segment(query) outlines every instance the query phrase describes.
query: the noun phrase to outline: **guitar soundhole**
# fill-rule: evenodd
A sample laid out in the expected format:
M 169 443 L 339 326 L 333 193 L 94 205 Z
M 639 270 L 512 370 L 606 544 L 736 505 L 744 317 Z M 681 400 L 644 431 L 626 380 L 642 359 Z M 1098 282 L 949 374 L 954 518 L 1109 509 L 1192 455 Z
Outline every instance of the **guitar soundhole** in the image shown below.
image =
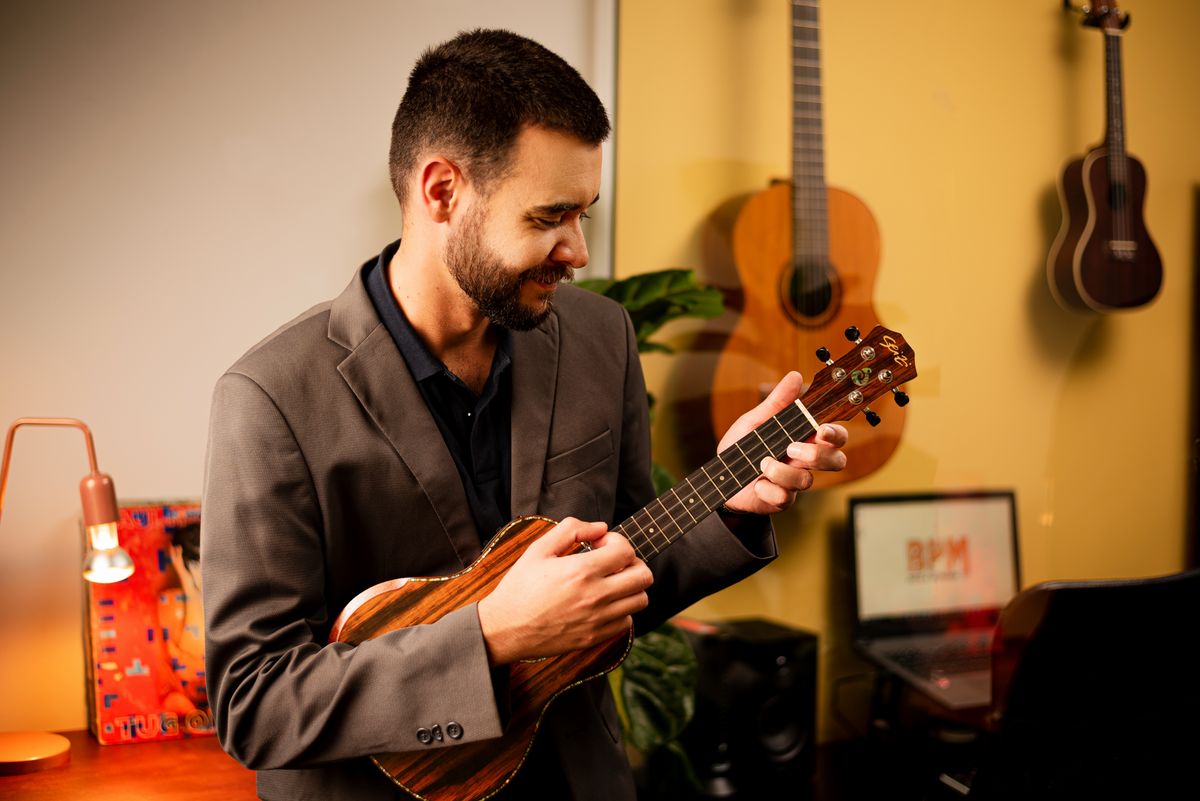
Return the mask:
M 807 326 L 820 326 L 833 317 L 840 301 L 840 284 L 836 271 L 827 263 L 798 263 L 791 269 L 785 270 L 782 275 L 781 288 L 782 304 L 787 313 L 797 324 Z

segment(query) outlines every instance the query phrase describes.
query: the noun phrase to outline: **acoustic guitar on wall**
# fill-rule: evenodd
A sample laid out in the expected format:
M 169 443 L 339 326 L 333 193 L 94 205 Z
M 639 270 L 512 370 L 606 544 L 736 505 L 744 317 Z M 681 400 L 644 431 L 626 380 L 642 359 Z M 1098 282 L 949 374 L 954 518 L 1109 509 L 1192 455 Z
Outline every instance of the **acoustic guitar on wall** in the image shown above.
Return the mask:
M 1103 2 L 1084 10 L 1086 26 L 1100 28 L 1105 38 L 1106 130 L 1103 142 L 1083 156 L 1067 163 L 1058 184 L 1063 220 L 1047 260 L 1047 277 L 1052 294 L 1060 305 L 1069 310 L 1103 312 L 1140 307 L 1154 299 L 1161 288 L 1162 270 L 1161 258 L 1146 228 L 1143 213 L 1147 175 L 1141 162 L 1126 151 L 1121 42 L 1130 17 L 1118 10 L 1116 2 Z
M 880 249 L 878 226 L 864 203 L 853 195 L 825 185 L 818 13 L 817 0 L 792 0 L 793 162 L 792 182 L 778 183 L 752 196 L 740 210 L 732 230 L 732 247 L 744 298 L 741 313 L 718 359 L 714 371 L 711 405 L 713 431 L 723 432 L 747 409 L 757 404 L 783 372 L 804 364 L 852 323 L 867 326 L 879 324 L 871 299 Z M 881 467 L 897 448 L 904 423 L 904 410 L 894 409 L 881 419 L 857 420 L 851 424 L 845 471 L 818 475 L 815 486 L 825 487 L 863 477 Z

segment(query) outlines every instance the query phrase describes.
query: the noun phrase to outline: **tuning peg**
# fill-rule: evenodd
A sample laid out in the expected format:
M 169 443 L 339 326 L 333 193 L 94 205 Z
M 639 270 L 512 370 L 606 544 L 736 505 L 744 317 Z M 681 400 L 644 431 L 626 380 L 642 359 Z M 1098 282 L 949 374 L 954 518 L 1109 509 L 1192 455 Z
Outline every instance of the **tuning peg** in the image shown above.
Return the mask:
M 907 394 L 898 388 L 893 388 L 892 390 L 896 404 L 901 407 L 906 406 L 909 402 L 910 398 Z
M 857 343 L 861 341 L 860 336 L 860 332 L 857 327 L 852 325 L 845 330 L 844 334 L 847 339 L 852 342 Z
M 868 408 L 865 411 L 865 418 L 870 425 L 870 426 L 874 427 L 879 425 L 881 421 L 881 417 L 876 413 Z
M 827 347 L 822 346 L 817 349 L 815 353 L 817 359 L 824 363 L 828 364 L 831 363 L 830 357 L 831 355 Z

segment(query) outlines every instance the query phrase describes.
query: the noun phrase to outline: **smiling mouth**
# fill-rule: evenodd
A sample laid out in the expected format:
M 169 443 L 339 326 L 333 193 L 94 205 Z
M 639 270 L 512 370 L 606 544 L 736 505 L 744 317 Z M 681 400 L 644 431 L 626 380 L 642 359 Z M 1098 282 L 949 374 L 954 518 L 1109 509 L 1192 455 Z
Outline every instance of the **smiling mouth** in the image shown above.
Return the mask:
M 572 280 L 574 271 L 572 268 L 545 267 L 540 269 L 534 269 L 526 274 L 525 279 L 533 282 L 545 291 L 553 291 L 560 282 Z

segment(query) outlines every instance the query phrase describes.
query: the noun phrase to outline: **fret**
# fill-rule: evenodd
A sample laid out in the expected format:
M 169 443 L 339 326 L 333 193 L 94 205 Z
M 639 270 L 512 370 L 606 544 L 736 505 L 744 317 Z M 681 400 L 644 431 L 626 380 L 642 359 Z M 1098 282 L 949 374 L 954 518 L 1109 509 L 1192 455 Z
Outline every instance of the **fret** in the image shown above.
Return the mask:
M 726 476 L 723 474 L 718 473 L 718 478 L 715 482 L 714 480 L 705 467 L 700 468 L 708 479 L 718 491 L 718 496 L 723 499 L 732 496 L 732 492 L 728 496 L 724 494 L 723 489 Z M 713 461 L 720 462 L 724 466 L 719 457 Z
M 674 527 L 681 533 L 685 530 L 679 524 L 666 505 L 660 497 L 658 501 L 659 505 L 662 509 L 663 513 L 668 517 Z M 667 536 L 664 532 L 663 536 L 666 538 L 668 543 L 672 542 L 675 537 Z M 673 489 L 668 492 L 673 494 Z
M 743 458 L 751 468 L 757 469 L 754 461 L 750 459 L 742 448 L 740 442 L 735 442 L 734 445 L 737 449 Z
M 660 551 L 654 544 L 652 539 L 644 532 L 643 528 L 636 518 L 636 512 L 635 515 L 630 517 L 629 519 L 634 525 L 638 527 L 640 533 L 643 541 L 643 546 L 647 545 L 653 549 L 655 554 L 659 553 Z M 641 547 L 637 548 L 641 553 Z
M 653 506 L 661 506 L 661 502 L 656 501 L 646 507 L 642 511 L 649 519 L 649 525 L 644 527 L 648 535 L 652 535 L 656 534 L 664 540 L 664 547 L 670 544 L 671 540 L 661 531 L 661 527 L 655 518 L 651 510 Z M 655 544 L 656 553 L 659 550 Z M 650 540 L 653 545 L 652 536 Z
M 780 419 L 783 414 L 778 414 L 769 419 L 777 424 L 787 439 L 788 438 L 789 442 L 797 441 L 791 434 L 783 424 Z
M 661 537 L 661 531 L 658 530 L 658 525 L 653 515 L 652 508 L 658 502 L 656 501 L 646 507 L 640 512 L 647 519 L 644 523 L 635 519 L 645 536 L 649 544 L 655 549 L 656 553 L 661 550 L 655 541 L 655 534 Z M 669 540 L 665 540 L 664 547 L 669 544 Z
M 716 507 L 711 507 L 701 493 L 697 491 L 690 477 L 685 477 L 685 481 L 691 489 L 694 496 L 699 498 L 706 514 L 711 512 Z M 694 501 L 694 498 L 690 498 L 689 502 Z
M 773 455 L 773 451 L 767 443 L 762 437 L 759 433 L 757 429 L 753 429 L 752 431 L 762 444 L 767 450 L 769 454 Z
M 692 519 L 693 525 L 699 522 L 700 518 L 697 518 L 692 512 L 688 504 L 684 503 L 682 499 L 679 498 L 677 488 L 673 490 L 683 509 L 688 515 Z M 695 501 L 694 497 L 690 499 L 693 503 Z

